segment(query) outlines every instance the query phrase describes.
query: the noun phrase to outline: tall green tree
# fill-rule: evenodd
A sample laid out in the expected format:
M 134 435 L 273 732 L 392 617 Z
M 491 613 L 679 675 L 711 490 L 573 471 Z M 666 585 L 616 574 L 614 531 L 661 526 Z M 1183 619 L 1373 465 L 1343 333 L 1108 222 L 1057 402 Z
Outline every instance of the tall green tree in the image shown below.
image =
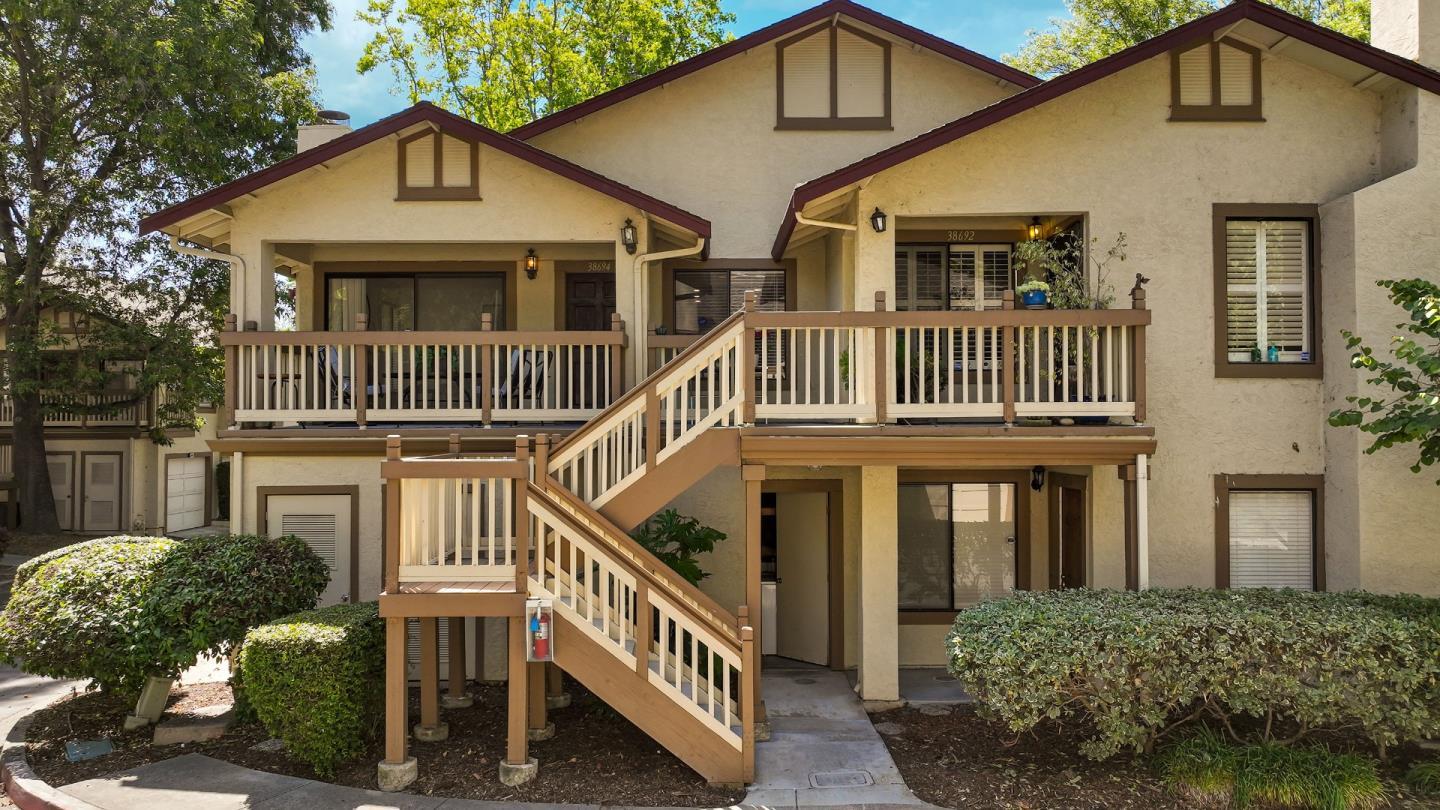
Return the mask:
M 735 19 L 720 9 L 718 0 L 371 0 L 367 9 L 357 16 L 375 30 L 357 66 L 362 74 L 388 65 L 393 72 L 396 90 L 408 95 L 412 102 L 426 99 L 501 132 L 579 102 L 721 44 L 729 38 L 722 27 Z
M 1353 426 L 1374 437 L 1364 452 L 1371 453 L 1398 445 L 1417 445 L 1418 457 L 1410 469 L 1417 474 L 1424 468 L 1440 462 L 1440 286 L 1423 279 L 1381 280 L 1378 285 L 1388 290 L 1389 299 L 1408 314 L 1408 321 L 1397 324 L 1390 342 L 1390 358 L 1380 356 L 1360 337 L 1348 331 L 1342 332 L 1352 353 L 1351 365 L 1365 376 L 1365 381 L 1376 393 L 1346 397 L 1351 407 L 1335 410 L 1330 416 L 1330 424 L 1338 427 Z
M 1048 29 L 1028 32 L 1026 41 L 1019 53 L 1004 55 L 1004 61 L 1015 67 L 1045 78 L 1063 74 L 1156 36 L 1226 5 L 1229 0 L 1065 0 L 1071 16 L 1052 19 Z M 1269 0 L 1270 4 L 1363 41 L 1368 41 L 1370 6 L 1369 0 Z
M 13 454 L 22 514 L 30 531 L 57 530 L 45 454 L 43 393 L 83 400 L 84 391 L 111 386 L 118 371 L 104 359 L 140 360 L 127 369 L 138 399 L 166 383 L 169 398 L 156 438 L 212 393 L 211 328 L 225 287 L 223 271 L 172 255 L 155 241 L 133 236 L 137 217 L 291 152 L 294 125 L 314 115 L 312 70 L 299 42 L 304 33 L 330 22 L 326 0 L 0 0 L 0 302 L 6 321 L 5 380 L 14 403 Z M 58 300 L 99 314 L 75 347 L 41 318 L 43 307 Z M 76 363 L 56 363 L 51 349 L 76 348 Z

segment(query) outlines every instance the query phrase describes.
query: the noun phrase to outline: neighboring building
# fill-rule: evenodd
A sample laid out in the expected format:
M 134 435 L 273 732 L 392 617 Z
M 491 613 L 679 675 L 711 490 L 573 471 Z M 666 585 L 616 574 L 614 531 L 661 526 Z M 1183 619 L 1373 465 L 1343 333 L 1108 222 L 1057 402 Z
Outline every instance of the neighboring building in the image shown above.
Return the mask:
M 899 667 L 942 663 L 944 635 L 956 611 L 1018 588 L 1254 585 L 1440 593 L 1432 479 L 1411 474 L 1405 448 L 1368 456 L 1358 431 L 1326 427 L 1326 415 L 1359 386 L 1338 333 L 1347 328 L 1382 344 L 1398 315 L 1374 280 L 1417 275 L 1435 279 L 1440 173 L 1440 7 L 1418 0 L 1375 0 L 1373 47 L 1248 0 L 1047 83 L 844 0 L 833 0 L 643 79 L 502 135 L 423 103 L 353 132 L 334 125 L 305 132 L 300 155 L 146 218 L 143 227 L 224 255 L 234 266 L 226 409 L 212 449 L 231 458 L 234 529 L 306 536 L 335 564 L 330 600 L 376 598 L 391 623 L 388 764 L 405 762 L 405 630 L 423 682 L 420 735 L 439 735 L 435 666 L 452 652 L 457 685 L 470 661 L 458 617 L 490 616 L 488 675 L 506 674 L 501 620 L 516 629 L 523 595 L 554 599 L 556 662 L 709 778 L 734 781 L 748 776 L 761 652 L 857 670 L 862 698 L 897 700 Z M 1116 298 L 1108 310 L 1024 310 L 1013 291 L 1035 269 L 1013 260 L 1012 246 L 1031 237 L 1089 245 L 1092 277 L 1122 232 L 1128 260 L 1106 265 Z M 629 543 L 623 533 L 667 505 L 725 531 L 700 590 L 688 587 Z M 525 725 L 544 725 L 540 680 L 512 676 L 511 765 L 525 763 Z M 298 332 L 275 331 L 274 274 L 295 280 Z M 434 459 L 380 461 L 393 434 L 407 455 Z M 525 673 L 517 632 L 508 673 Z M 438 654 L 441 616 L 455 627 Z
M 151 436 L 163 392 L 137 396 L 126 361 L 113 361 L 104 370 L 113 375 L 113 385 L 103 393 L 90 395 L 79 401 L 60 390 L 45 395 L 45 402 L 75 406 L 50 411 L 45 423 L 47 461 L 59 527 L 68 532 L 106 534 L 127 532 L 168 533 L 209 527 L 216 516 L 215 455 L 207 443 L 216 436 L 214 409 L 199 413 L 201 429 L 167 427 L 168 446 L 155 443 Z M 18 506 L 16 488 L 23 470 L 14 470 L 12 443 L 13 410 L 7 382 L 0 383 L 0 505 L 7 527 L 25 529 L 25 518 Z M 46 350 L 47 360 L 56 364 L 80 362 L 73 341 L 97 315 L 59 304 L 42 308 L 41 318 L 49 321 L 71 347 Z M 111 403 L 126 403 L 118 408 L 85 407 Z M 4 323 L 0 320 L 0 351 L 4 346 Z

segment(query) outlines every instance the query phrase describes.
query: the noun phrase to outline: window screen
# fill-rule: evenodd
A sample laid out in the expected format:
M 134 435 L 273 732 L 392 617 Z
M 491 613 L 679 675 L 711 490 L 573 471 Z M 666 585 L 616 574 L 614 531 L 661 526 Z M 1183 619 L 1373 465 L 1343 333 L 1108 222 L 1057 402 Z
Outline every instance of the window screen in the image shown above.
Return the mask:
M 1016 545 L 1015 484 L 1003 483 L 900 484 L 897 500 L 899 528 L 898 568 L 899 572 L 898 593 L 901 610 L 958 610 L 1009 594 L 1016 587 Z
M 1292 588 L 1309 590 L 1314 588 L 1314 493 L 1310 491 L 1268 491 L 1232 490 L 1229 495 L 1230 586 L 1236 588 L 1247 587 Z
M 697 334 L 706 332 L 744 306 L 745 292 L 752 289 L 757 291 L 757 307 L 763 311 L 784 311 L 786 299 L 786 282 L 784 269 L 742 270 L 674 270 L 673 322 L 676 334 Z
M 505 296 L 505 277 L 503 273 L 474 274 L 424 274 L 400 276 L 376 276 L 328 277 L 327 324 L 331 331 L 347 331 L 355 329 L 355 314 L 363 311 L 367 316 L 367 329 L 374 331 L 478 331 L 481 327 L 481 314 L 490 312 L 496 329 L 503 329 L 506 323 Z

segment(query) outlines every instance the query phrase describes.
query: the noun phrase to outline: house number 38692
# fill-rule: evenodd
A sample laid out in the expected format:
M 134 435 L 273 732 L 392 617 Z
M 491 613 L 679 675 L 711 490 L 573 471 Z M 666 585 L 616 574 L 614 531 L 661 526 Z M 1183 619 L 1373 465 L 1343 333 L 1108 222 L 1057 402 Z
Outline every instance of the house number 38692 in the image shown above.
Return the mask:
M 947 235 L 948 241 L 963 242 L 974 241 L 976 232 L 973 230 L 948 230 Z

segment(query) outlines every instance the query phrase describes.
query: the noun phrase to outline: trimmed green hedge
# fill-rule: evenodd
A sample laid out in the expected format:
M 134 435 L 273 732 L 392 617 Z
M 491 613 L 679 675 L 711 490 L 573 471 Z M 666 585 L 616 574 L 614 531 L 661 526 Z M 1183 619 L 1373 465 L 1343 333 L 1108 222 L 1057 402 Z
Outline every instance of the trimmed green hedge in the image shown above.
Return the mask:
M 1253 738 L 1274 739 L 1325 727 L 1352 727 L 1381 747 L 1440 734 L 1440 600 L 1409 596 L 1258 590 L 1153 590 L 1138 592 L 1078 590 L 1016 594 L 960 613 L 946 642 L 951 671 L 977 699 L 981 712 L 1017 731 L 1029 730 L 1046 719 L 1086 723 L 1093 733 L 1080 750 L 1098 760 L 1126 748 L 1146 751 L 1167 728 L 1189 717 L 1208 716 L 1229 729 L 1243 716 L 1265 720 Z
M 329 579 L 327 566 L 300 539 L 238 535 L 179 540 L 166 538 L 118 536 L 87 541 L 53 551 L 26 562 L 17 571 L 11 598 L 0 616 L 0 658 L 32 673 L 52 677 L 93 679 L 100 688 L 137 691 L 148 675 L 173 676 L 193 664 L 202 652 L 227 653 L 251 626 L 313 605 Z
M 249 631 L 237 657 L 235 675 L 247 706 L 271 734 L 283 740 L 290 755 L 313 766 L 320 776 L 333 776 L 336 766 L 361 753 L 379 729 L 383 715 L 385 651 L 384 625 L 375 602 L 338 605 L 288 616 Z

